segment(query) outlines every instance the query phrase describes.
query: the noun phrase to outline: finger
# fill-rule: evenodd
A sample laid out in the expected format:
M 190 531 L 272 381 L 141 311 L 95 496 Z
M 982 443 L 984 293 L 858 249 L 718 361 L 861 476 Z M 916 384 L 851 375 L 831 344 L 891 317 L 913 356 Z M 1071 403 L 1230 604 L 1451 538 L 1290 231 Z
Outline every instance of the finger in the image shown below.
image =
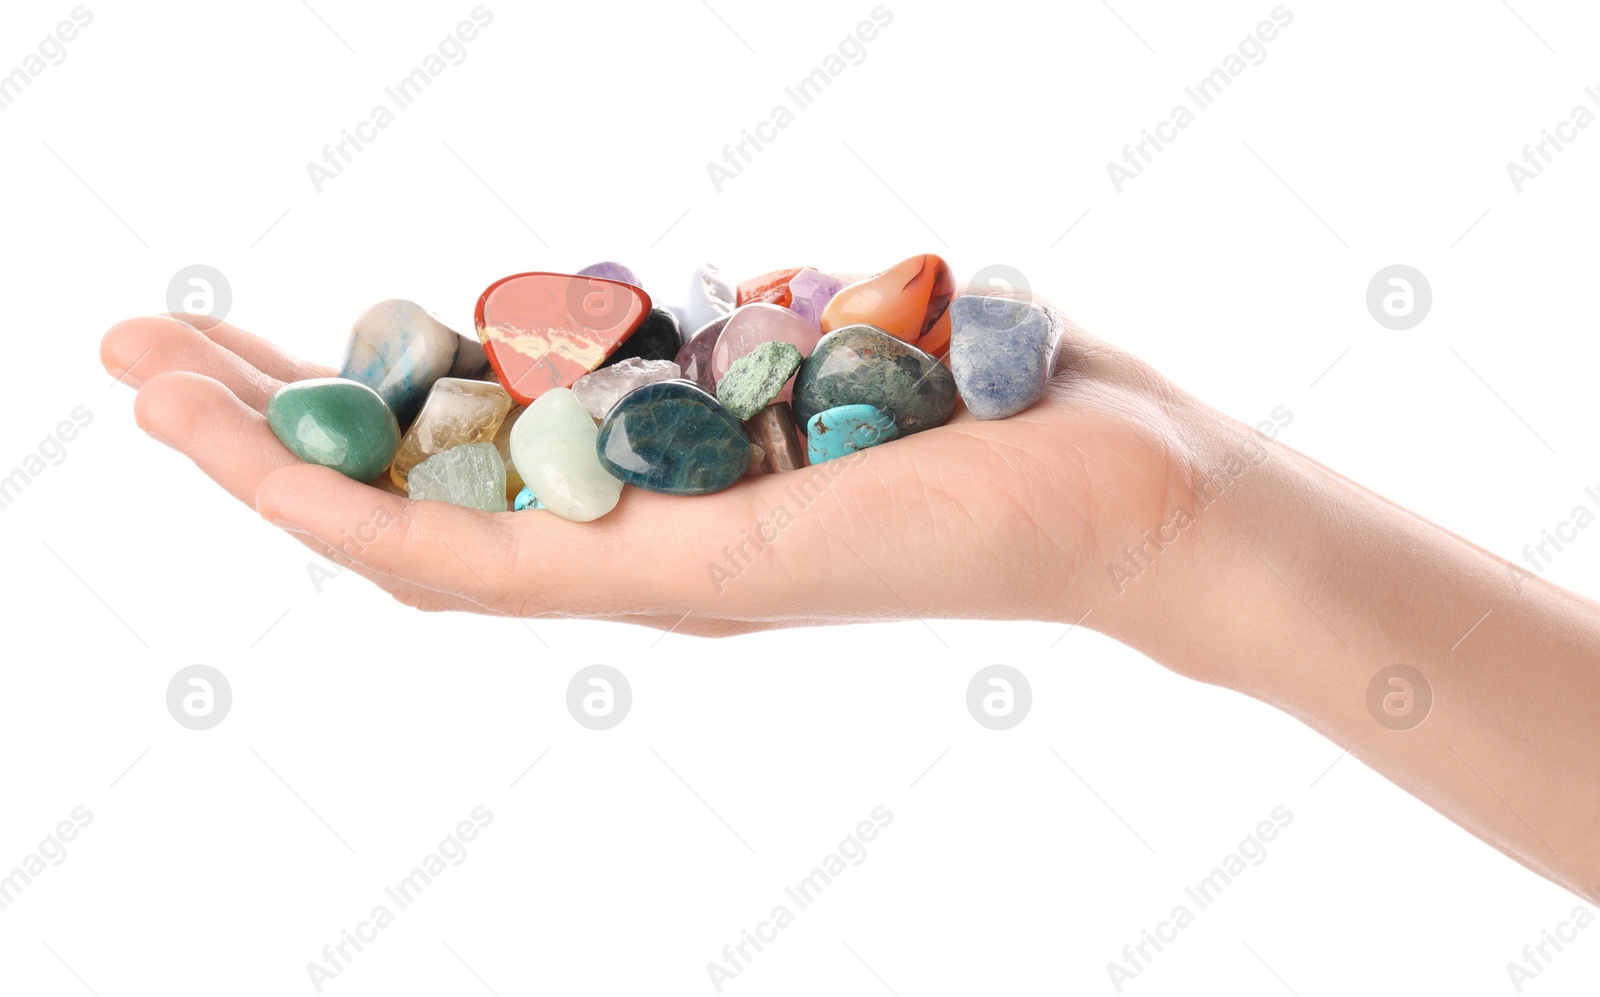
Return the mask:
M 337 371 L 332 368 L 295 357 L 269 341 L 225 322 L 208 321 L 196 322 L 193 317 L 179 314 L 167 316 L 190 325 L 209 339 L 238 356 L 261 372 L 282 382 L 288 382 L 335 375 Z
M 374 570 L 358 562 L 342 551 L 337 550 L 308 535 L 286 531 L 287 535 L 315 554 L 370 581 L 402 604 L 424 612 L 449 611 L 483 613 L 488 610 L 476 603 L 409 583 Z
M 165 372 L 187 371 L 213 379 L 250 407 L 260 411 L 282 382 L 269 375 L 184 322 L 168 317 L 151 317 L 128 320 L 117 324 L 103 338 L 101 348 L 102 363 L 110 373 L 136 388 Z
M 680 538 L 705 531 L 706 523 L 684 524 L 684 507 L 697 505 L 628 488 L 615 511 L 592 523 L 573 523 L 544 512 L 490 514 L 439 502 L 410 500 L 366 488 L 325 468 L 300 464 L 273 471 L 259 487 L 256 510 L 265 518 L 334 544 L 349 521 L 364 516 L 385 525 L 368 533 L 352 557 L 377 571 L 518 616 L 612 617 L 635 614 L 677 620 L 689 607 L 685 572 L 700 565 Z
M 275 469 L 300 463 L 276 440 L 261 415 L 248 407 L 219 382 L 191 372 L 173 372 L 156 376 L 140 390 L 135 403 L 136 420 L 147 432 L 190 457 L 198 467 L 231 494 L 254 507 L 257 488 L 264 477 Z M 417 608 L 483 612 L 482 607 L 373 570 L 350 555 L 364 520 L 352 520 L 335 531 L 332 544 L 303 534 L 290 534 L 316 553 L 361 574 L 405 604 Z M 377 489 L 357 485 L 373 495 L 385 494 Z

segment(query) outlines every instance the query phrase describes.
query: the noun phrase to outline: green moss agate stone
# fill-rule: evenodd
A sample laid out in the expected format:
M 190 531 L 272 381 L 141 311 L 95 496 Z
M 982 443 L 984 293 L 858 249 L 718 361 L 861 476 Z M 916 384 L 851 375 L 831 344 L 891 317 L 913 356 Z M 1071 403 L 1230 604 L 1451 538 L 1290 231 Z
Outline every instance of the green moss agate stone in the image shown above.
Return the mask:
M 284 446 L 303 460 L 334 469 L 358 481 L 368 482 L 386 470 L 398 449 L 400 434 L 395 415 L 379 394 L 364 384 L 343 378 L 319 378 L 284 384 L 269 400 L 266 411 L 269 427 Z
M 428 457 L 412 469 L 408 477 L 408 494 L 414 500 L 430 499 L 488 512 L 506 512 L 506 469 L 497 447 L 492 442 L 459 445 Z
M 790 342 L 772 341 L 758 345 L 748 353 L 734 361 L 717 384 L 717 399 L 741 422 L 751 419 L 775 399 L 803 361 L 801 351 Z
M 600 427 L 596 447 L 601 465 L 619 480 L 646 490 L 675 495 L 702 495 L 724 490 L 743 478 L 751 462 L 751 449 L 742 423 L 712 396 L 691 382 L 676 380 L 646 384 L 618 400 Z
M 861 324 L 846 326 L 823 337 L 799 369 L 794 386 L 794 417 L 803 428 L 819 413 L 845 405 L 870 405 L 889 413 L 902 436 L 939 426 L 949 419 L 957 397 L 956 384 L 950 370 L 930 354 L 875 327 Z

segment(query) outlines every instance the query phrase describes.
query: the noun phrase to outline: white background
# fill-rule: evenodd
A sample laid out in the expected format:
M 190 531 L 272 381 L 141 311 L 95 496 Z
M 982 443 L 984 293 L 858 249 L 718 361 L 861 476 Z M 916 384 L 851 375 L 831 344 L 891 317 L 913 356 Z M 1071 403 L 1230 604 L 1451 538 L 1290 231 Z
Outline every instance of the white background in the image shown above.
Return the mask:
M 962 279 L 992 263 L 1014 266 L 1088 328 L 1142 356 L 1192 392 L 1250 423 L 1283 404 L 1295 414 L 1281 440 L 1513 560 L 1600 485 L 1593 449 L 1598 128 L 1590 128 L 1519 194 L 1504 169 L 1600 85 L 1596 10 L 1548 0 L 1413 4 L 1295 0 L 1293 26 L 1120 195 L 1105 170 L 1270 13 L 1272 2 L 887 3 L 894 22 L 720 194 L 705 171 L 870 13 L 871 0 L 490 4 L 494 24 L 319 195 L 305 170 L 449 34 L 473 3 L 90 3 L 95 22 L 0 117 L 7 194 L 0 203 L 9 360 L 0 473 L 20 464 L 78 404 L 94 421 L 0 516 L 6 563 L 0 872 L 21 860 L 78 804 L 95 820 L 0 917 L 0 992 L 23 994 L 311 994 L 310 963 L 480 803 L 495 815 L 476 843 L 324 991 L 339 994 L 715 993 L 705 970 L 879 804 L 894 823 L 723 992 L 754 994 L 1116 993 L 1105 970 L 1278 804 L 1294 823 L 1125 993 L 1511 994 L 1506 966 L 1580 902 L 1502 857 L 1296 723 L 1240 696 L 1182 680 L 1095 633 L 1055 625 L 929 621 L 707 641 L 620 626 L 417 615 L 350 574 L 313 587 L 306 553 L 133 426 L 130 393 L 99 370 L 97 340 L 117 318 L 161 311 L 174 272 L 204 262 L 229 277 L 235 322 L 334 364 L 350 321 L 372 300 L 408 296 L 465 331 L 480 289 L 503 274 L 621 259 L 668 303 L 704 258 L 742 276 L 792 264 L 871 272 L 919 251 L 944 253 Z M 635 692 L 631 716 L 606 733 L 581 729 L 564 710 L 567 679 L 596 661 L 622 668 Z M 232 680 L 234 711 L 213 731 L 183 730 L 165 712 L 168 678 L 194 662 L 217 666 Z M 1021 727 L 996 734 L 966 715 L 967 679 L 996 661 L 1027 673 L 1035 705 Z M 1417 329 L 1392 333 L 1366 312 L 1367 281 L 1392 262 L 1418 267 L 1433 284 L 1434 310 Z M 0 73 L 21 64 L 73 4 L 9 3 L 0 14 Z M 1589 927 L 1526 992 L 1590 994 L 1600 974 L 1600 927 Z M 1600 529 L 1569 545 L 1547 575 L 1582 592 L 1600 592 Z

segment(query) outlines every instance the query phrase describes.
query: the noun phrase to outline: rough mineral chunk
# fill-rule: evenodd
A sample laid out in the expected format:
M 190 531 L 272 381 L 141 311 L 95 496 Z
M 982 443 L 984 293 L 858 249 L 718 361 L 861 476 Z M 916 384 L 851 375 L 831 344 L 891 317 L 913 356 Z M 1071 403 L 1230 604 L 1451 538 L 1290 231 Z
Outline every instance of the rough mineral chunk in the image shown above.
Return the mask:
M 414 500 L 435 500 L 489 512 L 502 512 L 506 510 L 505 487 L 505 466 L 496 447 L 491 443 L 476 443 L 454 447 L 429 457 L 412 469 L 408 479 L 409 496 Z

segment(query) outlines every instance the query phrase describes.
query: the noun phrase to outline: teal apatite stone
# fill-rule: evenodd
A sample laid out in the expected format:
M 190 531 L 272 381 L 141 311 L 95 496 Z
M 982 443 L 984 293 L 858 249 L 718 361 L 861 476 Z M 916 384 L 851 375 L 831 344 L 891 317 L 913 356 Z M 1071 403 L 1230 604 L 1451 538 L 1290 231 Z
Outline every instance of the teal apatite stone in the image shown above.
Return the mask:
M 742 424 L 711 395 L 688 381 L 672 380 L 642 385 L 619 400 L 600 425 L 596 446 L 601 466 L 621 481 L 649 491 L 680 495 L 708 494 L 728 488 L 744 476 L 751 461 L 751 448 Z
M 272 432 L 289 450 L 304 461 L 330 467 L 362 483 L 373 480 L 389 466 L 401 440 L 395 415 L 379 394 L 364 384 L 341 378 L 318 378 L 284 384 L 269 400 L 265 414 Z
M 514 500 L 513 511 L 520 511 L 531 509 L 542 510 L 546 508 L 530 488 L 525 486 L 518 494 Z
M 805 427 L 813 416 L 839 406 L 863 404 L 873 406 L 891 415 L 902 436 L 939 426 L 951 417 L 957 395 L 953 374 L 938 359 L 874 326 L 859 324 L 841 328 L 823 337 L 797 372 L 793 394 L 795 417 Z
M 415 500 L 435 500 L 489 512 L 505 512 L 506 468 L 498 448 L 491 442 L 455 446 L 433 455 L 416 465 L 410 472 L 407 479 L 409 497 Z
M 811 465 L 850 455 L 897 437 L 899 431 L 892 417 L 880 408 L 865 404 L 852 404 L 829 409 L 814 416 L 806 422 L 808 457 Z
M 789 342 L 773 341 L 760 344 L 730 365 L 716 387 L 717 398 L 738 420 L 745 421 L 751 419 L 777 397 L 804 360 L 798 348 Z

